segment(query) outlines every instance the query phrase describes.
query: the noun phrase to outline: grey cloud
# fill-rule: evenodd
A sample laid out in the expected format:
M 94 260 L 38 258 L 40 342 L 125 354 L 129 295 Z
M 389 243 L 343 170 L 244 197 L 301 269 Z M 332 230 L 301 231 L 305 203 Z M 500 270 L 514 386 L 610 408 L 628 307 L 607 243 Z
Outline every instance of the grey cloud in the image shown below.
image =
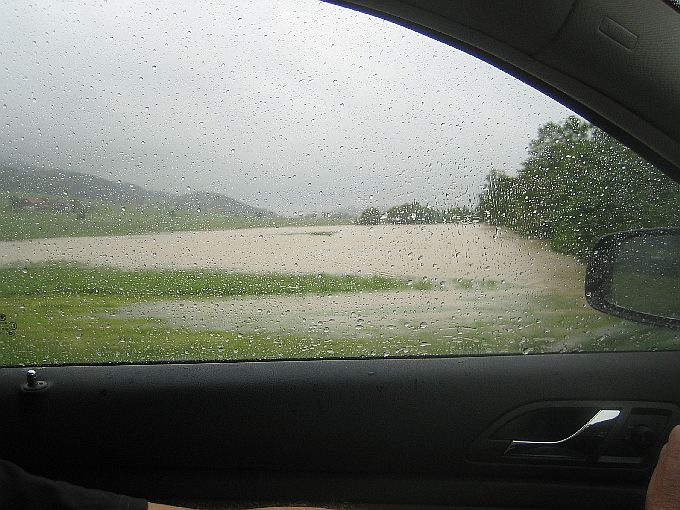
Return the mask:
M 514 170 L 525 157 L 525 146 L 543 121 L 561 119 L 571 112 L 518 81 L 464 53 L 393 24 L 335 6 L 311 1 L 243 2 L 48 2 L 37 5 L 5 0 L 2 4 L 0 51 L 4 64 L 0 72 L 0 159 L 66 168 L 182 194 L 189 188 L 222 192 L 257 206 L 288 213 L 384 205 L 417 198 L 441 206 L 471 201 L 491 167 Z

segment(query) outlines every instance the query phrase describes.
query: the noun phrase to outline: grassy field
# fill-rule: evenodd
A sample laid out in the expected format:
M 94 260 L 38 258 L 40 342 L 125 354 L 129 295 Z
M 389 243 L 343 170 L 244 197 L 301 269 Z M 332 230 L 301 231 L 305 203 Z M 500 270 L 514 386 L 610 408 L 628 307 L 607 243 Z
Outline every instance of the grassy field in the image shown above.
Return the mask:
M 32 365 L 70 363 L 101 363 L 138 361 L 227 360 L 299 358 L 493 354 L 622 350 L 626 349 L 647 350 L 651 345 L 662 349 L 677 346 L 677 335 L 620 321 L 610 317 L 576 313 L 566 302 L 564 310 L 557 310 L 553 318 L 528 324 L 481 321 L 461 322 L 457 334 L 444 336 L 425 330 L 406 336 L 391 335 L 384 331 L 377 331 L 369 337 L 348 340 L 322 334 L 293 336 L 205 330 L 169 326 L 160 319 L 119 316 L 120 307 L 136 302 L 135 298 L 116 296 L 31 296 L 0 298 L 0 309 L 18 326 L 14 335 L 0 334 L 0 365 Z
M 409 289 L 421 290 L 431 288 L 430 284 L 424 281 L 412 282 L 389 277 L 316 274 L 300 274 L 292 275 L 265 273 L 261 274 L 248 274 L 203 270 L 145 270 L 129 271 L 106 267 L 93 267 L 76 264 L 51 263 L 21 267 L 0 267 L 0 297 L 49 296 L 118 296 L 130 298 L 159 299 L 171 297 L 193 297 L 200 298 L 213 297 L 254 296 L 313 293 L 318 294 Z
M 5 323 L 17 323 L 17 328 L 13 335 L 0 330 L 0 365 L 78 362 L 101 362 L 122 361 L 296 357 L 328 355 L 329 345 L 313 347 L 308 338 L 279 338 L 267 335 L 246 335 L 226 332 L 198 331 L 169 327 L 155 319 L 121 317 L 117 315 L 120 307 L 142 301 L 166 299 L 170 297 L 189 297 L 197 299 L 272 295 L 325 294 L 412 289 L 430 289 L 432 284 L 378 276 L 325 275 L 245 274 L 195 270 L 187 271 L 163 270 L 125 271 L 111 268 L 53 264 L 0 268 L 0 313 L 5 316 Z
M 0 331 L 0 365 L 127 362 L 132 361 L 260 359 L 514 353 L 534 353 L 559 351 L 641 349 L 677 346 L 677 334 L 633 324 L 584 309 L 579 299 L 556 296 L 540 296 L 535 303 L 535 315 L 521 320 L 462 319 L 447 335 L 428 329 L 417 329 L 407 336 L 382 330 L 364 331 L 361 337 L 349 339 L 326 334 L 278 335 L 274 332 L 262 333 L 208 330 L 173 326 L 158 318 L 130 317 L 120 312 L 123 307 L 139 302 L 183 296 L 197 300 L 241 296 L 335 293 L 414 289 L 438 291 L 425 282 L 414 283 L 393 278 L 319 275 L 239 274 L 199 271 L 130 271 L 59 264 L 0 269 L 0 313 L 5 314 L 5 323 L 16 322 L 17 328 L 13 335 Z M 457 283 L 459 289 L 496 288 L 497 282 L 489 282 L 481 286 L 476 282 L 465 280 Z
M 205 212 L 177 211 L 171 214 L 168 210 L 153 207 L 115 206 L 102 204 L 85 214 L 84 218 L 79 218 L 74 212 L 61 212 L 37 210 L 12 210 L 6 205 L 0 215 L 0 241 L 32 239 L 39 238 L 121 235 L 185 231 L 198 231 L 266 227 L 303 226 L 329 226 L 349 223 L 350 219 L 271 217 L 254 217 L 234 216 Z M 317 235 L 331 235 L 331 232 Z

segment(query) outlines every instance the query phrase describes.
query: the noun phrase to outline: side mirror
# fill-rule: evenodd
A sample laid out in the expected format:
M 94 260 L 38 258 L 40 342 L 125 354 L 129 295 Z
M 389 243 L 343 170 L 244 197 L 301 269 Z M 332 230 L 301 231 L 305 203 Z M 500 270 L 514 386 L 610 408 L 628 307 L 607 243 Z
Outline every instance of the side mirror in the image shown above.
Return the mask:
M 590 253 L 585 284 L 586 299 L 590 306 L 605 313 L 634 321 L 671 328 L 680 328 L 680 228 L 655 228 L 620 232 L 608 235 L 600 239 Z

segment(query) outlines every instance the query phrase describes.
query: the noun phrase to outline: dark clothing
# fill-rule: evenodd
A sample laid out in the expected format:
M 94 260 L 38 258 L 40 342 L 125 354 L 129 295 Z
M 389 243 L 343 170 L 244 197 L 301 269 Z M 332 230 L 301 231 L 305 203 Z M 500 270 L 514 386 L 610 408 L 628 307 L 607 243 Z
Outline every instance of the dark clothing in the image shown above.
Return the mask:
M 17 466 L 6 461 L 0 460 L 0 509 L 7 510 L 147 510 L 148 506 L 145 500 L 115 494 L 103 491 L 83 488 L 64 482 L 54 481 L 29 474 Z

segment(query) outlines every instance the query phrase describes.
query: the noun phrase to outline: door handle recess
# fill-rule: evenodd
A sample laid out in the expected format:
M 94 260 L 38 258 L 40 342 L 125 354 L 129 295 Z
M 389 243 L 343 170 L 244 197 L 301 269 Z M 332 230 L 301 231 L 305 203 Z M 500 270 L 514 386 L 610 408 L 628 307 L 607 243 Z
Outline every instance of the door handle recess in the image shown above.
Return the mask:
M 575 432 L 567 437 L 556 441 L 537 441 L 513 440 L 505 451 L 504 456 L 538 457 L 571 460 L 585 459 L 588 455 L 593 453 L 602 443 L 612 429 L 620 415 L 622 411 L 614 409 L 603 409 L 598 411 L 590 420 Z

